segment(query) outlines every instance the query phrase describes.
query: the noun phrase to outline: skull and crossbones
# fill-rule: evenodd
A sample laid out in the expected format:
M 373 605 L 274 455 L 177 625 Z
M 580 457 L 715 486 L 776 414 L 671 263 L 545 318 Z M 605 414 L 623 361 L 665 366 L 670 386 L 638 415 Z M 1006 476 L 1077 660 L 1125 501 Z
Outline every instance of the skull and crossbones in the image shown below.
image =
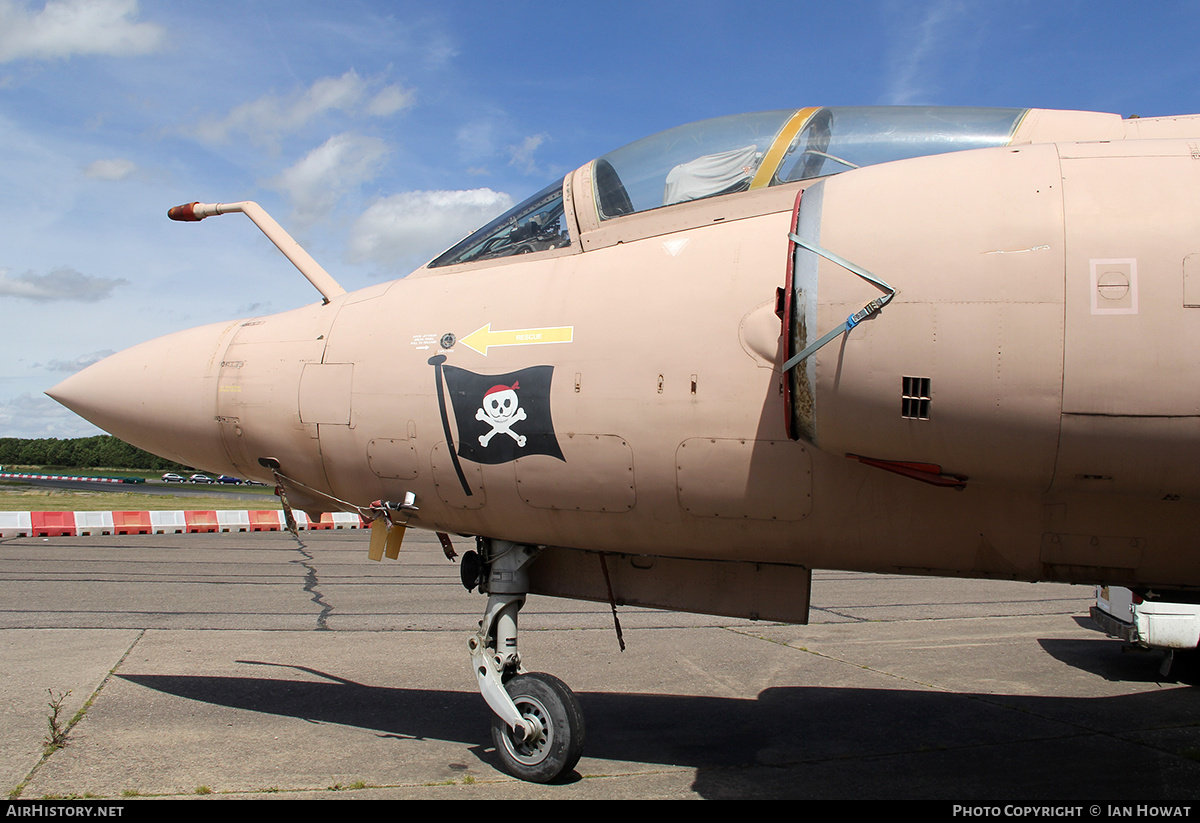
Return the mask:
M 520 448 L 526 444 L 526 437 L 513 432 L 511 428 L 517 422 L 526 420 L 526 411 L 520 407 L 516 392 L 519 387 L 519 380 L 510 386 L 500 385 L 494 386 L 485 393 L 482 405 L 475 415 L 476 420 L 487 423 L 493 428 L 485 435 L 481 435 L 478 439 L 481 446 L 486 447 L 496 434 L 502 432 L 510 436 Z

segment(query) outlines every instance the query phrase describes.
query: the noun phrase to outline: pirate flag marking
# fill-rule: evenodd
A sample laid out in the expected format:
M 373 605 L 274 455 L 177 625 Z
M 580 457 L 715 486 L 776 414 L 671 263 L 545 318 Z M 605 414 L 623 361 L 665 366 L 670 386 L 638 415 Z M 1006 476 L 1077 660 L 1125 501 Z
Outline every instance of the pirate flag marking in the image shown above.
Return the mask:
M 528 455 L 542 454 L 565 461 L 554 432 L 550 408 L 550 393 L 553 365 L 535 366 L 500 375 L 481 375 L 461 368 L 438 364 L 443 371 L 458 432 L 457 454 L 463 459 L 482 464 L 506 463 Z

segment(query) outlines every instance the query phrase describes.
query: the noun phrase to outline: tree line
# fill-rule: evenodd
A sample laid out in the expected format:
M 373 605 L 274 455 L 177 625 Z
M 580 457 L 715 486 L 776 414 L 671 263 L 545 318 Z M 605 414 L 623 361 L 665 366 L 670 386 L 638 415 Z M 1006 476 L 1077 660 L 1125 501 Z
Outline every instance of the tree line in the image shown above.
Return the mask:
M 186 467 L 137 448 L 111 435 L 99 435 L 90 437 L 61 439 L 55 438 L 28 439 L 7 437 L 0 439 L 0 466 L 20 465 L 27 466 L 51 466 L 77 468 L 97 468 L 138 469 L 156 471 L 182 470 Z

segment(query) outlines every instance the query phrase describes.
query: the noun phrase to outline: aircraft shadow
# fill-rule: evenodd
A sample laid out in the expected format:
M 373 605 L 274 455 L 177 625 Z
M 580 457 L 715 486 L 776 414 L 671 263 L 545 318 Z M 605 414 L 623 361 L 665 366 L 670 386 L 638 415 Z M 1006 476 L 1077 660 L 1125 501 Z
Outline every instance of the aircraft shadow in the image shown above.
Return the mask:
M 939 798 L 952 800 L 1107 799 L 1200 800 L 1200 692 L 1192 688 L 1172 688 L 1113 697 L 1054 697 L 1039 695 L 956 693 L 930 690 L 799 687 L 768 688 L 752 699 L 675 695 L 587 692 L 578 694 L 588 725 L 584 770 L 589 758 L 696 768 L 693 791 L 712 798 Z M 498 769 L 487 732 L 491 714 L 476 693 L 368 686 L 309 669 L 328 682 L 254 677 L 119 675 L 123 680 L 168 694 L 216 705 L 362 728 L 397 737 L 463 742 L 484 762 Z

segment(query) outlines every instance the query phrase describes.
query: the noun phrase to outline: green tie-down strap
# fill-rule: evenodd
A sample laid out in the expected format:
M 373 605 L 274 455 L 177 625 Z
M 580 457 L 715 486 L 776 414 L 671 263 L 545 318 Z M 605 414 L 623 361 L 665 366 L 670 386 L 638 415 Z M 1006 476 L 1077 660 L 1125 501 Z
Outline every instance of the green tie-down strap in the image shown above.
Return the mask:
M 839 326 L 829 332 L 784 363 L 782 370 L 786 372 L 807 358 L 835 338 L 853 328 L 861 321 L 879 312 L 895 296 L 896 290 L 881 279 L 853 263 L 793 233 L 789 233 L 790 239 L 798 246 L 805 248 L 868 281 L 885 291 L 884 295 L 869 302 L 860 310 L 852 314 Z

